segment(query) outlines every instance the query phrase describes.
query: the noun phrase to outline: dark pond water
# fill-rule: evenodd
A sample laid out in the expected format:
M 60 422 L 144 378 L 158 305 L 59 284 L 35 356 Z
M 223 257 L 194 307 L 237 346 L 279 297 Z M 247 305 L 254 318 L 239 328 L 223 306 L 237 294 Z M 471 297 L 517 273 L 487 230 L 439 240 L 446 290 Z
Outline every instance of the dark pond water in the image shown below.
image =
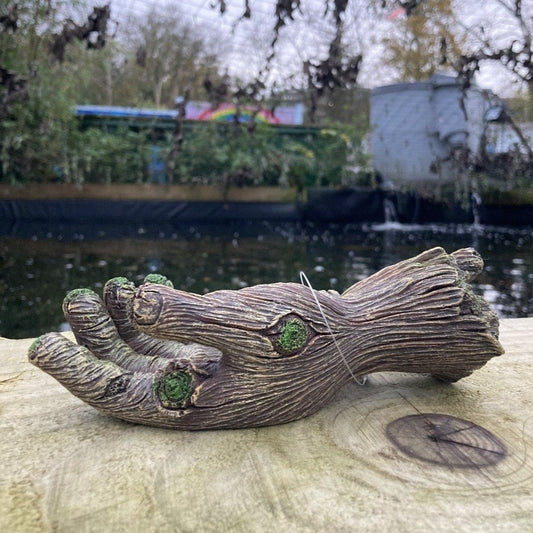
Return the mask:
M 64 327 L 61 306 L 64 295 L 72 288 L 89 287 L 99 291 L 108 278 L 123 275 L 139 283 L 150 272 L 160 272 L 171 278 L 177 288 L 199 293 L 225 288 L 237 288 L 260 283 L 279 281 L 299 282 L 299 271 L 304 271 L 315 288 L 342 290 L 389 264 L 405 259 L 433 246 L 442 246 L 449 251 L 468 246 L 476 247 L 485 260 L 485 270 L 475 283 L 475 290 L 486 298 L 500 317 L 533 317 L 533 238 L 531 228 L 518 229 L 464 226 L 427 226 L 367 225 L 325 226 L 253 222 L 213 226 L 191 225 L 176 227 L 119 226 L 72 226 L 18 225 L 3 229 L 0 244 L 0 335 L 11 338 L 31 337 Z

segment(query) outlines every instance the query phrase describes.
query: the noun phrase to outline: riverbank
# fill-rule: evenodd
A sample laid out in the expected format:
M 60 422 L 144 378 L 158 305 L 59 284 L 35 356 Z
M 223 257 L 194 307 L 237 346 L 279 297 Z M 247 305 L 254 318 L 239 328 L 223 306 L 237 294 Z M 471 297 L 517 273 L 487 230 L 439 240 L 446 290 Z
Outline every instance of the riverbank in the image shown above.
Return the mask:
M 533 193 L 529 191 L 500 191 L 479 195 L 466 206 L 459 202 L 439 201 L 411 193 L 387 191 L 377 188 L 352 187 L 336 188 L 310 188 L 299 191 L 294 188 L 268 187 L 223 187 L 199 185 L 112 184 L 86 184 L 82 185 L 48 184 L 31 184 L 24 187 L 0 186 L 0 221 L 28 221 L 41 220 L 66 222 L 117 221 L 132 221 L 174 223 L 196 221 L 220 222 L 234 220 L 269 220 L 347 223 L 396 221 L 402 223 L 471 223 L 514 226 L 533 225 Z
M 428 377 L 386 373 L 373 375 L 363 387 L 352 382 L 343 388 L 331 404 L 312 417 L 290 424 L 254 430 L 183 432 L 138 426 L 105 417 L 70 394 L 54 380 L 28 363 L 26 353 L 32 339 L 0 341 L 0 379 L 2 395 L 0 451 L 4 470 L 0 486 L 0 530 L 13 532 L 84 531 L 215 531 L 220 532 L 388 530 L 403 532 L 435 531 L 480 532 L 489 530 L 524 531 L 531 529 L 533 478 L 533 421 L 531 414 L 533 370 L 529 344 L 533 318 L 501 320 L 500 339 L 507 352 L 455 385 L 442 384 Z M 465 419 L 486 429 L 505 447 L 500 460 L 491 466 L 460 467 L 426 462 L 405 454 L 386 437 L 387 424 L 404 416 L 422 413 L 438 413 Z M 411 435 L 411 445 L 417 449 L 432 445 L 427 435 Z M 468 456 L 469 442 L 457 437 L 457 455 Z M 486 447 L 485 454 L 491 456 L 490 443 L 483 440 L 470 445 Z

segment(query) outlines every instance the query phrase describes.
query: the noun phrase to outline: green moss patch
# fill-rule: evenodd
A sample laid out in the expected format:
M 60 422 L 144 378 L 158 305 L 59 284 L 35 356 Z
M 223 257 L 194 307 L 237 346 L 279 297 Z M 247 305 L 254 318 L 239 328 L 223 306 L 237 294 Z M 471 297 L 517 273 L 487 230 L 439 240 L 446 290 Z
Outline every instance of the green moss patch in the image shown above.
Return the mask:
M 37 350 L 44 336 L 45 335 L 41 335 L 34 340 L 30 346 L 28 350 L 28 357 L 30 361 L 33 360 L 36 355 Z
M 154 390 L 163 406 L 169 409 L 177 409 L 184 408 L 187 404 L 194 391 L 193 382 L 193 378 L 190 372 L 186 371 L 174 371 L 164 375 L 161 379 L 154 382 Z
M 108 280 L 107 284 L 113 284 L 120 285 L 131 284 L 131 282 L 125 277 L 115 277 Z
M 174 286 L 172 282 L 165 276 L 160 274 L 154 273 L 150 274 L 149 274 L 144 278 L 144 282 L 158 284 L 167 286 L 173 288 Z
M 301 348 L 306 344 L 308 337 L 307 328 L 303 322 L 297 319 L 289 319 L 283 326 L 277 340 L 278 346 L 285 352 L 293 352 Z
M 68 302 L 73 300 L 79 296 L 82 295 L 96 295 L 96 294 L 92 289 L 86 288 L 77 288 L 79 289 L 74 289 L 68 292 L 66 296 L 65 297 L 65 302 Z

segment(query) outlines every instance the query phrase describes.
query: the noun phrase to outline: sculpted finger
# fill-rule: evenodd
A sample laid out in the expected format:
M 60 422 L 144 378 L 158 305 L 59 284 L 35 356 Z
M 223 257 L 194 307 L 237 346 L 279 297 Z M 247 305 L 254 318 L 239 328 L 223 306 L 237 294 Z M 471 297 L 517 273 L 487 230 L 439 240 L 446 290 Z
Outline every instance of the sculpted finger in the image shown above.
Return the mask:
M 141 332 L 136 328 L 131 319 L 133 299 L 135 294 L 135 285 L 124 277 L 117 277 L 109 280 L 104 286 L 103 297 L 104 304 L 116 327 L 120 337 L 138 353 L 150 356 L 156 356 L 175 359 L 184 345 L 180 343 L 156 338 Z M 162 285 L 173 286 L 164 276 L 156 276 L 152 274 L 146 277 L 145 281 L 160 281 Z
M 105 413 L 125 420 L 161 426 L 177 427 L 179 420 L 187 413 L 196 384 L 194 376 L 185 369 L 176 369 L 174 362 L 166 361 L 167 367 L 152 375 L 143 373 L 126 371 L 111 361 L 99 360 L 87 348 L 73 343 L 58 333 L 50 333 L 38 338 L 29 349 L 28 357 L 30 362 L 53 377 L 79 399 Z
M 135 291 L 135 284 L 124 277 L 116 277 L 107 281 L 103 290 L 103 301 L 106 308 L 114 323 L 121 338 L 129 344 L 130 339 L 135 337 L 138 332 L 134 327 L 130 319 L 131 302 Z
M 70 391 L 88 403 L 105 407 L 108 398 L 114 397 L 124 392 L 129 385 L 134 375 L 130 372 L 126 371 L 110 361 L 103 361 L 94 356 L 87 348 L 73 343 L 58 333 L 50 333 L 38 338 L 29 349 L 28 357 L 30 362 L 52 376 Z
M 171 340 L 160 339 L 139 331 L 132 321 L 132 309 L 135 287 L 133 283 L 124 278 L 113 278 L 106 283 L 103 293 L 104 304 L 115 325 L 119 335 L 135 352 L 149 356 L 153 356 L 186 362 L 193 367 L 196 372 L 210 375 L 214 372 L 220 362 L 221 352 L 214 348 L 194 343 L 186 344 Z M 145 278 L 145 282 L 153 283 L 157 282 L 166 286 L 173 286 L 164 276 L 149 275 Z
M 156 357 L 149 357 L 139 354 L 121 339 L 113 321 L 107 312 L 99 296 L 89 289 L 77 289 L 67 294 L 63 303 L 63 310 L 67 321 L 70 325 L 78 343 L 88 348 L 97 358 L 112 361 L 124 369 L 132 371 L 154 371 L 166 366 L 167 360 Z

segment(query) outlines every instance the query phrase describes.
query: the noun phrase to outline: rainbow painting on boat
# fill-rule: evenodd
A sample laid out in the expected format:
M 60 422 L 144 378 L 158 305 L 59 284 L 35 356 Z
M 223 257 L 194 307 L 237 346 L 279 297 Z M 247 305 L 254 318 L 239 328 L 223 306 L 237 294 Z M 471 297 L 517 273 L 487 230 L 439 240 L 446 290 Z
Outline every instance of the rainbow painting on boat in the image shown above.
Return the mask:
M 206 121 L 231 122 L 235 121 L 236 106 L 232 104 L 222 104 L 215 109 L 210 108 L 203 111 L 197 118 L 197 120 Z M 256 122 L 275 124 L 280 123 L 279 119 L 268 109 L 261 108 L 255 116 Z M 239 121 L 245 123 L 250 122 L 256 109 L 252 107 L 241 107 L 240 112 Z

